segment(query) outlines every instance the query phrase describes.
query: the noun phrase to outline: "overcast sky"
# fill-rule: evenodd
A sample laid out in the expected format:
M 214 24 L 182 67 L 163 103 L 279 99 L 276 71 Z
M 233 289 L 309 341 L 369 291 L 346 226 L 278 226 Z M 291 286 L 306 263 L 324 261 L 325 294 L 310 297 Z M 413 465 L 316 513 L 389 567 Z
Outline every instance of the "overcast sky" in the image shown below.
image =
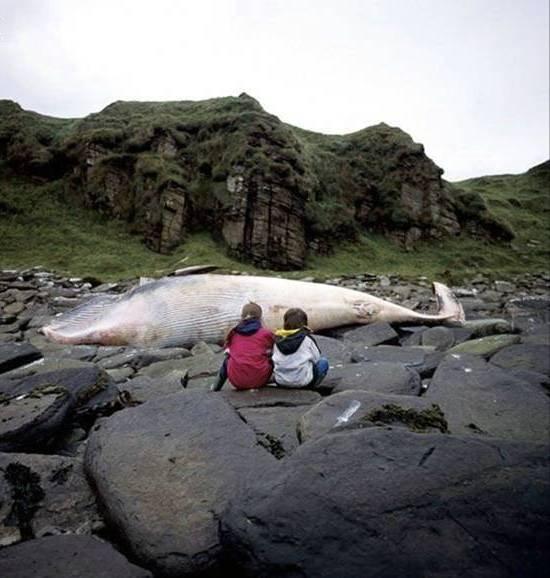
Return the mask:
M 281 120 L 314 131 L 343 135 L 382 121 L 401 128 L 424 145 L 427 153 L 444 171 L 449 181 L 485 174 L 518 173 L 549 158 L 549 0 L 69 0 L 0 0 L 0 97 L 18 101 L 24 108 L 55 116 L 80 117 L 99 110 L 114 100 L 196 100 L 247 92 Z

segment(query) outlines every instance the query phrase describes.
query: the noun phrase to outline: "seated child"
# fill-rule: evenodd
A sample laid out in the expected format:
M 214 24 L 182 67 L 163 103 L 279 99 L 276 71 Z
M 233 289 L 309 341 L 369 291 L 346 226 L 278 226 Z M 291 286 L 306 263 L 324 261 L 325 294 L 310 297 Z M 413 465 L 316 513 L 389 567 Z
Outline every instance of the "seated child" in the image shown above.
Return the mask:
M 271 355 L 274 339 L 272 332 L 264 328 L 261 323 L 262 311 L 261 306 L 251 302 L 244 306 L 241 313 L 241 321 L 229 333 L 225 342 L 226 356 L 218 375 L 218 381 L 210 388 L 214 391 L 220 391 L 228 377 L 235 389 L 255 389 L 265 386 L 271 378 L 272 372 L 272 366 Z
M 308 320 L 307 315 L 302 309 L 293 308 L 286 311 L 284 318 L 284 329 L 279 329 L 275 332 L 276 336 L 275 345 L 273 351 L 274 375 L 275 382 L 279 385 L 289 387 L 317 387 L 328 373 L 328 362 L 326 358 L 321 356 L 320 349 L 311 335 L 311 331 L 307 326 Z

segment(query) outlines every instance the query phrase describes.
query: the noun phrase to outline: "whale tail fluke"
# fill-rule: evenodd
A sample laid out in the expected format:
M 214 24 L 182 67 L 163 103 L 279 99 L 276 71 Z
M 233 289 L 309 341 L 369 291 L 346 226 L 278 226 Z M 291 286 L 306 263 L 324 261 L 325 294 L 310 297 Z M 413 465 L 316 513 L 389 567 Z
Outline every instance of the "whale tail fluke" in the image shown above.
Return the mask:
M 461 304 L 449 288 L 444 284 L 437 282 L 433 282 L 433 288 L 438 304 L 438 317 L 444 319 L 446 324 L 460 326 L 464 324 L 465 320 L 465 316 L 463 308 Z

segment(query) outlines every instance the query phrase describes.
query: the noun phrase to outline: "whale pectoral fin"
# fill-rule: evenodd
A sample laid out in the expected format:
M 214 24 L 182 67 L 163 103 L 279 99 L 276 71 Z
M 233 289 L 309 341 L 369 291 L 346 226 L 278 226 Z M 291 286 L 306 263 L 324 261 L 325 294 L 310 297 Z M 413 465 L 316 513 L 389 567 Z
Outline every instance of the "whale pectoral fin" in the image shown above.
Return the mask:
M 369 323 L 373 321 L 380 312 L 380 307 L 374 303 L 370 303 L 363 301 L 358 301 L 351 304 L 357 316 L 357 323 Z

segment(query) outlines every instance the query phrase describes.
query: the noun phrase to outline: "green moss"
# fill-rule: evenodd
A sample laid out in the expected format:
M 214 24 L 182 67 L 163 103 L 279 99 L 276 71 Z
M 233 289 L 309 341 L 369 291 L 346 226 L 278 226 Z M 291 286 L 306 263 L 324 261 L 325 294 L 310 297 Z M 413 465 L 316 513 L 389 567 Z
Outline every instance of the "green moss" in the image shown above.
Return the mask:
M 411 408 L 405 409 L 395 404 L 385 404 L 380 408 L 376 408 L 363 417 L 361 421 L 368 422 L 390 424 L 398 422 L 404 424 L 413 431 L 420 432 L 424 432 L 433 429 L 437 429 L 443 433 L 448 433 L 448 425 L 443 413 L 438 405 L 432 404 L 430 408 L 419 411 Z

